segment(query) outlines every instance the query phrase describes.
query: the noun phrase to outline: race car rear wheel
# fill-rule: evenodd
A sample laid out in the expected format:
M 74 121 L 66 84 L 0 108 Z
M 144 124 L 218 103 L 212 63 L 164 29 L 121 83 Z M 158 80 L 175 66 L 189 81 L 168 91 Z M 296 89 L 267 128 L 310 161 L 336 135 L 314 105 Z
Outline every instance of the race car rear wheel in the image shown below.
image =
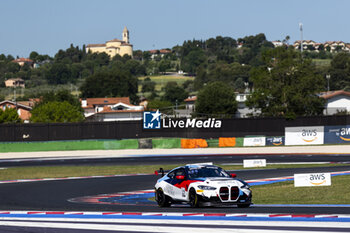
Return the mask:
M 170 198 L 164 194 L 163 190 L 160 188 L 156 190 L 155 198 L 157 203 L 159 207 L 169 207 L 171 204 Z
M 200 202 L 199 197 L 196 193 L 196 191 L 192 188 L 189 193 L 189 203 L 191 207 L 195 207 L 196 208 L 200 206 Z

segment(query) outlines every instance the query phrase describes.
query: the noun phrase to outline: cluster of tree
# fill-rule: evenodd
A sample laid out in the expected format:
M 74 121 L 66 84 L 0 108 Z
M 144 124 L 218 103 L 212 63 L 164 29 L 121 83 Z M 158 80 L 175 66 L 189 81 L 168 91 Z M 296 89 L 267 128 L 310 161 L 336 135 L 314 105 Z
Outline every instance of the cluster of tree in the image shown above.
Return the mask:
M 14 108 L 7 108 L 4 110 L 0 109 L 0 123 L 20 123 L 22 122 L 18 115 L 17 110 Z
M 79 99 L 68 92 L 68 91 L 63 90 L 56 93 L 55 92 L 41 93 L 40 96 L 40 100 L 36 103 L 31 112 L 32 115 L 30 121 L 34 123 L 38 122 L 53 123 L 78 122 L 83 121 L 84 119 L 83 110 L 80 103 Z
M 217 81 L 208 84 L 199 92 L 197 96 L 196 109 L 196 115 L 200 117 L 215 117 L 226 118 L 224 117 L 233 118 L 237 110 L 237 102 L 235 96 L 235 92 L 233 88 L 225 84 L 224 82 Z
M 116 67 L 112 67 L 110 68 L 105 68 L 88 77 L 85 81 L 81 87 L 81 96 L 85 98 L 102 97 L 118 97 L 129 96 L 132 102 L 137 102 L 138 83 L 138 79 L 134 76 L 127 70 Z
M 304 116 L 321 115 L 324 107 L 324 100 L 317 95 L 324 90 L 325 84 L 325 79 L 317 71 L 315 65 L 313 65 L 310 59 L 303 59 L 299 52 L 292 48 L 279 47 L 272 50 L 265 51 L 262 55 L 263 65 L 252 69 L 250 79 L 253 84 L 253 91 L 247 101 L 247 105 L 259 111 L 256 115 L 279 117 L 294 118 L 297 116 Z
M 48 84 L 54 85 L 71 83 L 75 84 L 79 81 L 81 97 L 104 97 L 129 96 L 134 104 L 138 102 L 138 77 L 148 75 L 181 70 L 191 75 L 195 75 L 194 81 L 187 81 L 181 85 L 169 82 L 160 93 L 156 89 L 156 83 L 149 78 L 145 78 L 141 83 L 141 96 L 145 93 L 151 93 L 147 97 L 151 100 L 149 108 L 173 108 L 180 105 L 189 94 L 193 93 L 198 95 L 197 108 L 197 115 L 218 115 L 232 116 L 238 107 L 234 97 L 234 92 L 243 92 L 249 89 L 254 90 L 248 102 L 249 107 L 260 110 L 255 115 L 293 117 L 300 115 L 316 115 L 322 113 L 323 102 L 316 94 L 326 89 L 325 75 L 329 73 L 331 90 L 340 89 L 350 90 L 350 54 L 341 52 L 331 55 L 326 51 L 305 51 L 302 55 L 291 46 L 274 47 L 266 38 L 263 33 L 236 39 L 220 36 L 206 40 L 198 40 L 186 41 L 181 46 L 177 45 L 166 54 L 152 54 L 148 51 L 134 51 L 134 57 L 117 55 L 111 59 L 106 53 L 86 53 L 85 46 L 81 48 L 71 45 L 67 50 L 59 50 L 54 57 L 33 52 L 28 56 L 40 67 L 33 69 L 27 65 L 21 66 L 13 62 L 14 57 L 10 56 L 0 55 L 0 81 L 3 85 L 5 79 L 19 77 L 25 79 L 27 87 Z M 82 114 L 78 98 L 71 99 L 67 93 L 51 94 L 32 97 L 41 97 L 42 101 L 33 110 L 32 122 L 55 122 L 80 121 Z M 317 67 L 313 64 L 311 58 L 332 58 L 330 66 Z M 63 113 L 68 113 L 74 117 L 53 118 L 54 113 L 47 111 L 52 108 L 59 109 Z M 43 111 L 48 113 L 41 118 L 36 115 Z M 61 110 L 69 107 L 74 111 Z
M 350 91 L 350 54 L 348 53 L 339 53 L 334 56 L 334 57 L 331 62 L 331 65 L 327 73 L 328 74 L 330 75 L 330 89 L 333 90 L 345 90 Z
M 41 55 L 36 52 L 32 52 L 29 57 L 38 67 L 35 69 L 31 69 L 27 63 L 21 67 L 17 63 L 11 62 L 15 59 L 11 56 L 0 55 L 0 81 L 3 86 L 4 80 L 11 78 L 21 78 L 25 80 L 27 87 L 31 87 L 46 84 L 51 84 L 53 85 L 70 83 L 75 84 L 79 80 L 83 80 L 99 71 L 105 67 L 120 67 L 119 63 L 123 63 L 123 68 L 127 69 L 134 75 L 145 75 L 146 71 L 145 66 L 140 61 L 134 60 L 129 56 L 121 57 L 117 55 L 112 59 L 105 53 L 86 53 L 85 47 L 84 45 L 81 49 L 72 45 L 67 50 L 59 50 L 53 58 L 46 55 Z

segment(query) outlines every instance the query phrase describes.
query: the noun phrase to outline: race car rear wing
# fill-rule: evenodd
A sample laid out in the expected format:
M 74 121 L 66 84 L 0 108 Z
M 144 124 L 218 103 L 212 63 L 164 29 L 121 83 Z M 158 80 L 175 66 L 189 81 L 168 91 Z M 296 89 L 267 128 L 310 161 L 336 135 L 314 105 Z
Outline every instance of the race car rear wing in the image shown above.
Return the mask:
M 163 178 L 163 176 L 166 174 L 164 173 L 169 171 L 164 171 L 163 167 L 162 169 L 161 167 L 160 169 L 155 171 L 154 174 L 157 175 L 161 174 L 162 176 Z

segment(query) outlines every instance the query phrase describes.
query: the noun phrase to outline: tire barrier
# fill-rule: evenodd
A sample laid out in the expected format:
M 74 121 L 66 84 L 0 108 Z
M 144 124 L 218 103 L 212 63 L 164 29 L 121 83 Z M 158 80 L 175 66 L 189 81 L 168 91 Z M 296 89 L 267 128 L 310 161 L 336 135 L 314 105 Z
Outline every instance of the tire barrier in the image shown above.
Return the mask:
M 155 138 L 157 139 L 152 139 L 152 147 L 155 149 L 166 149 L 177 148 L 181 148 L 181 138 Z
M 138 139 L 138 149 L 150 149 L 154 148 L 152 146 L 152 139 L 146 139 L 142 138 L 144 139 Z
M 129 149 L 138 149 L 138 139 L 126 139 L 124 140 L 85 140 L 59 141 L 35 142 L 18 142 L 4 143 L 0 143 L 0 152 L 26 152 L 49 151 L 61 151 L 84 150 L 106 150 Z
M 220 137 L 219 140 L 219 147 L 235 147 L 236 145 L 236 138 L 234 137 L 229 138 L 227 137 Z
M 208 147 L 208 145 L 206 141 L 207 140 L 201 139 L 181 139 L 181 148 L 188 148 L 186 149 L 195 148 L 204 148 Z

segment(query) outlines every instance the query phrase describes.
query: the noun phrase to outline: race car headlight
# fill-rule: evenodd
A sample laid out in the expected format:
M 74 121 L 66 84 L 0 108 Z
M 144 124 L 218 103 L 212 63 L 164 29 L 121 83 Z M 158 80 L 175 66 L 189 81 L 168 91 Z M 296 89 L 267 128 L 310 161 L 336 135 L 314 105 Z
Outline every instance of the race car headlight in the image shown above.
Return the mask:
M 206 186 L 201 185 L 197 187 L 200 189 L 205 190 L 216 190 L 216 187 Z
M 251 186 L 249 184 L 242 180 L 236 179 L 242 183 L 242 186 L 241 184 L 240 188 L 249 189 Z

